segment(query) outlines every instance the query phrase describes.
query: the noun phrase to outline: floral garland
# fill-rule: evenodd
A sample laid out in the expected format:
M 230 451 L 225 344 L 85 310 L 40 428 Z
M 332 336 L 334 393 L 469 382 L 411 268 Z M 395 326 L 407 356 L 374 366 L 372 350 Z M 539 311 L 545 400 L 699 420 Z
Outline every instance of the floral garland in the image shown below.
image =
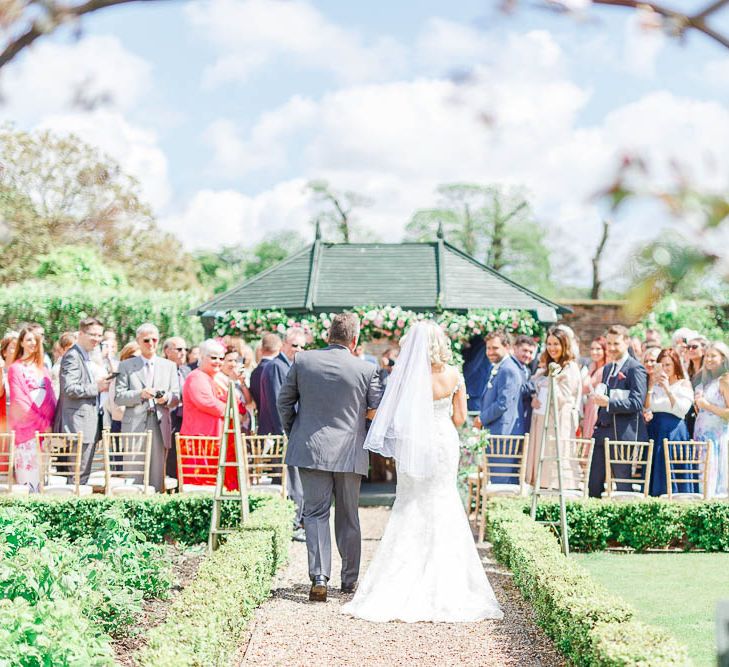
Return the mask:
M 537 338 L 542 334 L 542 326 L 529 312 L 508 309 L 472 310 L 464 314 L 448 311 L 437 313 L 420 313 L 393 306 L 364 306 L 350 309 L 359 315 L 361 322 L 360 340 L 399 339 L 411 324 L 419 320 L 433 319 L 440 325 L 451 340 L 454 352 L 460 355 L 464 346 L 473 336 L 483 336 L 493 330 L 501 328 L 513 334 L 522 334 Z M 289 328 L 302 327 L 313 345 L 325 346 L 334 313 L 295 315 L 289 314 L 282 310 L 250 310 L 230 312 L 217 319 L 214 330 L 217 335 L 236 335 L 247 339 L 258 338 L 266 332 L 277 332 L 282 334 Z

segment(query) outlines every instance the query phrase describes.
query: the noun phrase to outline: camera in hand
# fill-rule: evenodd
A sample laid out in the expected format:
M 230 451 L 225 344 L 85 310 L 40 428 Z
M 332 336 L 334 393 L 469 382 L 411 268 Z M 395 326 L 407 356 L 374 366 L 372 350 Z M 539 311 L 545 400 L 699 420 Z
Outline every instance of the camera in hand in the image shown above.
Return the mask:
M 154 396 L 155 399 L 159 399 L 164 397 L 165 393 L 163 390 L 156 390 Z

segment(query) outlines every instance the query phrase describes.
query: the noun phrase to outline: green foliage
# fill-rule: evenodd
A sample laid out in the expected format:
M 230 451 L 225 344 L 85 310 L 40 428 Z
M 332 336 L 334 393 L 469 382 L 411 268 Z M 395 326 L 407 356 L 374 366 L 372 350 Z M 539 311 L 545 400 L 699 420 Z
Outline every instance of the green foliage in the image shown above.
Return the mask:
M 672 297 L 666 297 L 653 307 L 651 311 L 630 331 L 636 335 L 642 335 L 646 328 L 656 328 L 664 334 L 664 343 L 670 344 L 670 335 L 679 328 L 686 327 L 705 336 L 710 340 L 725 340 L 726 334 L 729 328 L 726 309 L 713 303 L 705 303 L 676 300 Z
M 250 278 L 267 269 L 304 247 L 305 242 L 302 236 L 295 231 L 290 230 L 273 234 L 251 248 L 240 246 L 226 246 L 218 251 L 198 251 L 194 256 L 198 264 L 197 277 L 200 283 L 207 289 L 219 293 L 227 290 L 245 279 Z
M 567 516 L 570 533 L 570 548 L 579 551 L 598 551 L 614 545 L 624 546 L 640 551 L 659 548 L 676 547 L 688 550 L 697 549 L 715 552 L 729 551 L 729 504 L 719 501 L 680 503 L 657 500 L 626 503 L 592 500 L 585 502 L 567 502 Z M 537 515 L 538 520 L 556 521 L 559 516 L 559 505 L 553 502 L 539 503 Z
M 346 243 L 373 240 L 372 232 L 359 223 L 354 213 L 354 209 L 370 206 L 372 202 L 369 198 L 352 191 L 340 191 L 333 188 L 326 180 L 316 179 L 307 182 L 307 188 L 316 202 L 320 204 L 320 210 L 311 221 L 316 225 L 321 225 L 323 237 L 325 241 Z
M 64 331 L 77 329 L 79 320 L 86 316 L 97 316 L 106 327 L 116 331 L 122 344 L 134 338 L 136 327 L 149 320 L 157 325 L 163 338 L 174 335 L 182 336 L 189 342 L 199 342 L 205 336 L 198 318 L 187 316 L 187 311 L 200 303 L 201 297 L 197 292 L 165 292 L 127 288 L 98 287 L 93 289 L 76 285 L 62 287 L 41 283 L 26 283 L 0 290 L 0 333 L 17 326 L 22 321 L 36 321 L 44 324 L 47 340 L 56 340 Z
M 129 520 L 131 530 L 138 532 L 146 542 L 159 543 L 170 541 L 191 545 L 207 542 L 212 506 L 212 494 L 195 494 L 162 494 L 141 498 L 113 498 L 101 496 L 62 498 L 0 497 L 0 510 L 7 507 L 22 509 L 31 516 L 33 524 L 43 525 L 45 533 L 49 539 L 66 539 L 72 542 L 94 535 L 103 528 L 107 519 L 106 512 L 113 507 Z M 250 494 L 249 501 L 252 525 L 257 521 L 256 512 L 264 507 L 271 513 L 277 506 L 283 513 L 288 511 L 289 503 L 271 495 L 260 495 Z M 234 501 L 225 501 L 222 506 L 222 521 L 227 525 L 237 526 L 239 516 L 239 505 Z
M 569 660 L 576 665 L 611 667 L 637 665 L 687 665 L 688 661 L 686 649 L 663 632 L 635 621 L 633 609 L 598 585 L 580 565 L 562 555 L 558 543 L 546 528 L 534 522 L 523 512 L 521 502 L 501 502 L 490 504 L 487 515 L 489 537 L 493 545 L 496 558 L 511 569 L 515 582 L 526 599 L 532 603 L 539 623 Z M 651 637 L 651 643 L 645 643 L 645 637 Z
M 36 258 L 39 264 L 34 277 L 59 284 L 88 285 L 107 287 L 119 287 L 127 284 L 127 279 L 122 269 L 109 262 L 103 260 L 95 248 L 88 246 L 62 246 Z
M 231 534 L 226 542 L 201 565 L 196 578 L 175 601 L 170 609 L 165 623 L 153 629 L 148 635 L 148 646 L 139 657 L 139 664 L 146 666 L 162 667 L 226 665 L 239 645 L 253 611 L 270 593 L 272 577 L 276 569 L 285 559 L 291 537 L 293 512 L 290 504 L 278 498 L 270 498 L 255 512 L 251 514 L 250 521 L 240 533 Z

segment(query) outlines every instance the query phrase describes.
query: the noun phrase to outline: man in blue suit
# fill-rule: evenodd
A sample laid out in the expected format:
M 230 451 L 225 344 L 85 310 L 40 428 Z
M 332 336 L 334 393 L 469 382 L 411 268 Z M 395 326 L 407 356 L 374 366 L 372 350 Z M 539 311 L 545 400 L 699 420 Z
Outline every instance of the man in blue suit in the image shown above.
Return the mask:
M 523 387 L 526 381 L 524 372 L 511 354 L 511 342 L 508 334 L 502 330 L 496 330 L 486 335 L 486 354 L 492 367 L 481 401 L 480 420 L 481 427 L 496 435 L 524 435 L 526 428 L 522 399 Z M 517 459 L 504 459 L 503 463 L 513 461 L 515 477 L 499 478 L 498 483 L 519 484 Z
M 595 442 L 589 478 L 589 496 L 600 497 L 603 491 L 606 474 L 605 463 L 605 439 L 631 441 L 644 441 L 648 439 L 646 426 L 643 416 L 643 411 L 647 390 L 647 372 L 643 365 L 629 354 L 630 339 L 628 329 L 621 325 L 614 325 L 606 332 L 606 342 L 607 352 L 611 362 L 606 365 L 603 371 L 602 386 L 594 399 L 599 409 L 595 429 L 593 435 Z M 625 479 L 630 478 L 630 464 L 619 464 L 611 466 L 615 478 Z M 617 490 L 630 490 L 630 485 L 626 483 L 618 484 Z

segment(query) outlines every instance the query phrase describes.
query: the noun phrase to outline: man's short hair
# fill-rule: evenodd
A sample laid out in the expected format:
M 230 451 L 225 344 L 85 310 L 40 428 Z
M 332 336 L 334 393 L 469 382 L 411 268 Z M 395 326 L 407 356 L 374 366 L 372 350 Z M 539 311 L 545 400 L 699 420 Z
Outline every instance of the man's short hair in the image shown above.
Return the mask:
M 168 338 L 164 341 L 163 347 L 163 351 L 165 351 L 169 348 L 173 346 L 176 341 L 182 341 L 183 345 L 186 345 L 185 340 L 181 337 L 177 336 L 173 336 Z
M 519 347 L 523 345 L 528 345 L 532 347 L 537 347 L 537 342 L 533 338 L 529 336 L 524 334 L 519 334 L 516 338 L 514 342 L 514 347 Z
M 96 326 L 100 326 L 103 330 L 103 325 L 97 318 L 93 317 L 86 317 L 79 322 L 79 331 L 86 333 L 91 327 Z
M 158 328 L 153 324 L 148 322 L 139 326 L 136 330 L 135 334 L 135 338 L 139 338 L 141 336 L 146 333 L 154 333 L 159 339 L 159 332 Z
M 329 332 L 329 343 L 338 343 L 348 345 L 359 337 L 360 327 L 360 322 L 359 318 L 355 313 L 349 312 L 338 313 L 333 319 Z
M 512 345 L 512 340 L 510 334 L 503 329 L 496 329 L 486 334 L 485 338 L 486 342 L 495 339 L 499 339 L 504 346 L 508 347 Z
M 278 334 L 269 332 L 264 334 L 261 339 L 261 349 L 264 354 L 268 352 L 271 353 L 279 351 L 282 345 L 282 341 L 280 336 Z
M 291 342 L 295 338 L 306 337 L 306 334 L 303 328 L 299 327 L 292 327 L 286 330 L 285 339 L 287 342 Z
M 609 335 L 616 335 L 621 337 L 628 342 L 630 340 L 630 336 L 628 328 L 623 325 L 615 324 L 610 326 L 606 332 L 606 336 Z

